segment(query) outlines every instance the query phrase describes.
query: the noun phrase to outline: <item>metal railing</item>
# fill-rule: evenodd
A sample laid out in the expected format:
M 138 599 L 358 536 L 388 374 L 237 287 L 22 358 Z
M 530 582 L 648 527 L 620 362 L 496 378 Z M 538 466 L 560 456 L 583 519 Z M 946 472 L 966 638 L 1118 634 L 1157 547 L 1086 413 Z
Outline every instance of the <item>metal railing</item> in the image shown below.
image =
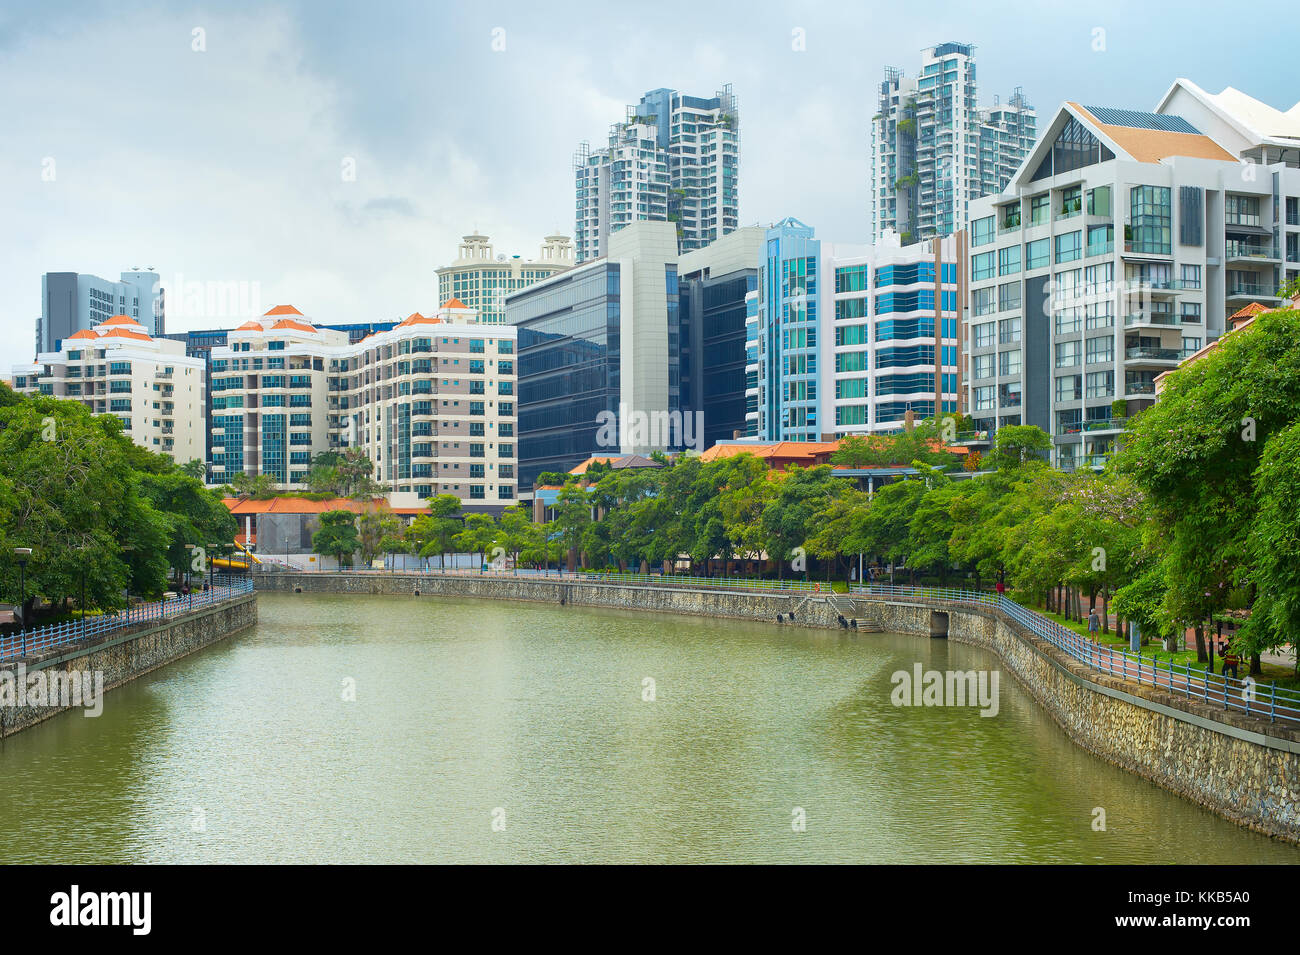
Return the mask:
M 196 591 L 164 600 L 137 604 L 120 612 L 91 616 L 31 630 L 0 636 L 0 660 L 19 659 L 36 655 L 61 647 L 88 643 L 92 640 L 138 624 L 166 620 L 252 592 L 254 582 L 248 577 L 215 575 L 216 585 L 205 591 Z
M 1157 659 L 1099 644 L 1077 632 L 1004 596 L 960 589 L 871 584 L 852 587 L 852 594 L 857 597 L 910 599 L 989 607 L 1022 626 L 1076 660 L 1099 672 L 1167 690 L 1176 695 L 1275 722 L 1279 720 L 1300 724 L 1300 692 L 1249 678 L 1240 679 Z

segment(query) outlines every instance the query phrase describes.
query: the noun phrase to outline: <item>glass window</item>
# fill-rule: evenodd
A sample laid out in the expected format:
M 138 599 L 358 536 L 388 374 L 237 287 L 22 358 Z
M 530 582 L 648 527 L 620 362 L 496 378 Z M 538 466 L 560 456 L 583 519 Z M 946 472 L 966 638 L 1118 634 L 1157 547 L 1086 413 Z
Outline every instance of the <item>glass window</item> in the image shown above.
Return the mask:
M 976 247 L 985 245 L 994 241 L 994 216 L 988 216 L 975 220 L 972 224 L 972 230 L 973 234 L 972 243 Z
M 992 322 L 974 325 L 973 338 L 973 347 L 985 347 L 992 346 L 995 342 L 995 324 Z
M 993 252 L 978 253 L 972 257 L 972 276 L 974 280 L 978 280 L 990 278 L 994 276 L 994 256 Z
M 1089 257 L 1113 253 L 1113 225 L 1107 225 L 1089 226 L 1087 232 L 1087 253 Z
M 1055 332 L 1058 336 L 1080 332 L 1083 308 L 1078 305 L 1066 308 L 1059 309 L 1054 313 Z
M 1088 363 L 1113 362 L 1114 358 L 1114 339 L 1110 336 L 1098 336 L 1100 337 L 1089 338 L 1086 343 L 1086 359 Z
M 1021 294 L 1021 286 L 1019 282 L 1003 283 L 998 286 L 998 310 L 1003 311 L 1008 311 L 1020 308 L 1022 299 Z
M 1030 226 L 1045 224 L 1050 220 L 1050 194 L 1045 193 L 1030 198 L 1030 210 L 1031 214 L 1030 221 Z
M 991 314 L 994 310 L 996 288 L 992 286 L 981 288 L 972 289 L 972 305 L 974 317 L 979 317 Z
M 1055 378 L 1056 388 L 1056 401 L 1063 401 L 1078 400 L 1082 398 L 1082 379 L 1080 375 L 1068 375 Z
M 1061 201 L 1060 214 L 1063 219 L 1080 214 L 1082 210 L 1082 185 L 1065 188 L 1061 193 Z
M 1030 242 L 1026 246 L 1026 269 L 1031 270 L 1050 266 L 1050 241 L 1046 238 Z
M 1100 186 L 1088 191 L 1088 204 L 1087 211 L 1089 215 L 1106 216 L 1111 216 L 1111 186 Z
M 993 377 L 994 373 L 994 355 L 990 354 L 972 356 L 972 374 L 975 379 L 985 379 Z
M 1019 273 L 1021 269 L 1021 245 L 1017 245 L 1006 247 L 998 250 L 998 275 L 1003 276 Z
M 1004 344 L 1019 343 L 1021 339 L 1021 319 L 1017 317 L 1013 318 L 1004 319 L 998 322 L 999 340 L 999 344 Z
M 1077 366 L 1080 362 L 1080 341 L 1071 341 L 1059 342 L 1054 345 L 1055 357 L 1055 367 L 1060 368 Z
M 1142 185 L 1132 187 L 1130 191 L 1130 224 L 1125 226 L 1126 234 L 1126 251 L 1142 254 L 1171 254 L 1171 189 L 1167 187 Z
M 1102 372 L 1094 372 L 1086 374 L 1086 384 L 1085 395 L 1089 398 L 1111 397 L 1114 393 L 1114 371 L 1104 371 Z
M 1067 263 L 1080 259 L 1082 252 L 1082 232 L 1077 231 L 1055 236 L 1056 260 L 1057 264 Z
M 1021 370 L 1021 353 L 1019 349 L 999 352 L 999 375 L 1006 376 L 1019 374 Z
M 1201 289 L 1201 266 L 1197 265 L 1181 265 L 1181 284 L 1183 289 Z
M 976 410 L 990 410 L 994 408 L 995 390 L 994 386 L 990 385 L 973 389 L 974 401 Z

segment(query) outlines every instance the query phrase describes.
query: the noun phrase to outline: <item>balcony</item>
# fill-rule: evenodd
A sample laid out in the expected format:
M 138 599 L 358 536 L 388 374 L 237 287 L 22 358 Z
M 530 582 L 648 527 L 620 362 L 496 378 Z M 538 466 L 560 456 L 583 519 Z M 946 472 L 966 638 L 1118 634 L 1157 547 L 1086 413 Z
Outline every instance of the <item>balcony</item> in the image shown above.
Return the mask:
M 1156 392 L 1155 381 L 1134 381 L 1125 383 L 1124 394 L 1125 398 L 1132 397 L 1153 397 Z
M 1226 243 L 1225 254 L 1225 261 L 1230 262 L 1250 261 L 1255 262 L 1278 262 L 1281 258 L 1275 246 L 1270 242 L 1260 242 L 1228 239 Z
M 1125 354 L 1125 362 L 1136 364 L 1154 363 L 1175 365 L 1182 360 L 1183 352 L 1179 349 L 1139 346 L 1127 348 Z
M 1181 323 L 1179 317 L 1173 312 L 1159 310 L 1155 311 L 1144 311 L 1126 314 L 1124 320 L 1124 326 L 1141 326 L 1146 325 L 1166 327 L 1178 327 Z
M 1226 290 L 1226 299 L 1268 299 L 1280 301 L 1280 297 L 1276 295 L 1276 289 L 1271 286 L 1245 283 L 1237 283 Z

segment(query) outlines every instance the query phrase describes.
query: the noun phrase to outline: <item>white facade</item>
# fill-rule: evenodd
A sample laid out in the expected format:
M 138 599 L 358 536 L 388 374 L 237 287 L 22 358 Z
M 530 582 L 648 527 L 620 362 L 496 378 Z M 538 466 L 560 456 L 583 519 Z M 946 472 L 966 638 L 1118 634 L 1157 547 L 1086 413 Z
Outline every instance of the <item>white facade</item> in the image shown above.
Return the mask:
M 609 236 L 635 220 L 675 221 L 680 252 L 698 249 L 738 228 L 739 118 L 736 99 L 729 85 L 710 98 L 693 97 L 663 88 L 646 93 L 638 105 L 629 108 L 626 120 L 611 127 L 607 146 L 594 151 L 584 142 L 575 155 L 575 244 L 578 263 L 609 255 Z
M 123 430 L 135 443 L 150 450 L 170 455 L 177 464 L 204 458 L 206 437 L 204 360 L 186 357 L 183 343 L 152 337 L 141 324 L 128 315 L 117 315 L 65 338 L 59 351 L 38 353 L 35 363 L 13 366 L 13 386 L 17 391 L 79 401 L 96 414 L 110 414 L 122 421 Z
M 452 264 L 437 270 L 439 282 L 439 302 L 455 298 L 477 311 L 479 322 L 490 324 L 503 323 L 505 319 L 505 297 L 511 293 L 573 266 L 574 262 L 572 241 L 565 235 L 546 236 L 538 260 L 525 260 L 518 256 L 496 255 L 487 235 L 474 234 L 464 236 L 457 258 Z
M 891 230 L 901 234 L 904 244 L 965 229 L 970 200 L 1001 190 L 1035 140 L 1036 114 L 1018 88 L 1005 105 L 978 107 L 974 48 L 968 44 L 950 42 L 924 49 L 919 76 L 910 79 L 899 68 L 889 68 L 879 88 L 878 111 L 872 121 L 871 234 L 877 237 Z
M 1244 135 L 1225 102 L 1179 80 L 1155 113 L 1065 103 L 1004 194 L 973 202 L 966 376 L 970 411 L 978 429 L 991 431 L 1008 424 L 1035 424 L 1053 436 L 1053 462 L 1062 467 L 1100 466 L 1122 436 L 1126 419 L 1154 402 L 1156 376 L 1224 333 L 1226 316 L 1253 302 L 1278 305 L 1277 288 L 1300 267 L 1300 151 L 1264 135 Z M 1251 100 L 1257 114 L 1287 117 Z
M 515 496 L 514 327 L 479 323 L 475 310 L 452 298 L 433 317 L 414 313 L 392 329 L 349 344 L 347 333 L 319 327 L 291 306 L 280 306 L 231 332 L 228 346 L 211 350 L 213 395 L 211 481 L 226 483 L 235 472 L 272 474 L 280 487 L 304 488 L 313 458 L 322 451 L 362 447 L 375 465 L 374 478 L 392 491 L 424 497 L 453 493 L 468 504 L 495 505 L 512 502 Z
M 771 228 L 759 267 L 758 289 L 749 295 L 748 338 L 750 411 L 747 416 L 747 435 L 762 441 L 820 441 L 850 434 L 896 432 L 910 413 L 916 419 L 960 412 L 960 266 L 964 237 L 959 235 L 903 247 L 894 234 L 887 234 L 874 246 L 823 243 L 804 224 L 789 218 Z

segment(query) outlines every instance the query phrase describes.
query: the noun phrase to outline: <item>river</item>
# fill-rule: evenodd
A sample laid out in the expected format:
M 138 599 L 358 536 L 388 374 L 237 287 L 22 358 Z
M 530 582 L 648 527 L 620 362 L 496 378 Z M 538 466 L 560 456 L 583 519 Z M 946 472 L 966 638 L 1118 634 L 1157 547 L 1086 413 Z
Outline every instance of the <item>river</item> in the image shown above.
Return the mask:
M 890 701 L 895 671 L 997 669 L 1000 661 L 980 649 L 909 636 L 836 632 L 704 618 L 476 600 L 264 593 L 257 627 L 110 692 L 98 719 L 69 711 L 0 743 L 0 818 L 9 834 L 0 846 L 2 862 L 547 862 L 1066 862 L 1239 863 L 1300 861 L 1300 850 L 1247 831 L 1077 748 L 1007 671 L 1001 672 L 998 714 L 990 719 L 972 707 L 897 707 Z

